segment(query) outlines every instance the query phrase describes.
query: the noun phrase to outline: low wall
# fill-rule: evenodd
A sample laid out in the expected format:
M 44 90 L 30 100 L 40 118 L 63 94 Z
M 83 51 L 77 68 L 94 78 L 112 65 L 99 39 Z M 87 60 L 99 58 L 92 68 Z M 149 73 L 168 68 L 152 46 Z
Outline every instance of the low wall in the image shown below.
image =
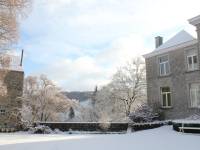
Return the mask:
M 195 122 L 197 123 L 193 122 L 189 123 L 190 122 L 172 122 L 173 128 L 173 130 L 180 132 L 179 126 L 180 127 L 186 127 L 197 128 L 199 129 L 184 129 L 184 132 L 187 133 L 200 133 L 200 122 Z
M 162 122 L 144 123 L 107 123 L 89 122 L 38 122 L 34 124 L 37 125 L 44 125 L 50 127 L 52 130 L 57 129 L 61 130 L 62 131 L 71 131 L 69 130 L 78 131 L 98 131 L 115 132 L 122 132 L 127 131 L 128 128 L 132 130 L 130 131 L 137 131 L 142 130 L 151 129 L 163 126 L 163 125 L 167 125 L 170 123 L 168 122 Z
M 49 127 L 53 130 L 56 129 L 58 129 L 62 131 L 68 131 L 72 130 L 77 131 L 102 131 L 117 132 L 121 132 L 126 131 L 128 127 L 128 123 L 107 123 L 89 122 L 39 122 L 35 124 L 48 126 Z

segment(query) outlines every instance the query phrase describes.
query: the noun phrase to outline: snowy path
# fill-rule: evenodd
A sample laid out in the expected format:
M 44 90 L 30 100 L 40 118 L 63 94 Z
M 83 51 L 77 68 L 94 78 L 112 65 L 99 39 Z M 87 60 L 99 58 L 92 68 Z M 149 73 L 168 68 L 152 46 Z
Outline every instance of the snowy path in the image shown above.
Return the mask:
M 188 134 L 180 133 L 173 131 L 171 126 L 166 126 L 160 128 L 143 131 L 136 132 L 131 134 L 124 134 L 120 135 L 116 134 L 110 135 L 37 135 L 19 134 L 21 133 L 15 134 L 0 134 L 0 150 L 193 150 L 200 149 L 200 134 Z

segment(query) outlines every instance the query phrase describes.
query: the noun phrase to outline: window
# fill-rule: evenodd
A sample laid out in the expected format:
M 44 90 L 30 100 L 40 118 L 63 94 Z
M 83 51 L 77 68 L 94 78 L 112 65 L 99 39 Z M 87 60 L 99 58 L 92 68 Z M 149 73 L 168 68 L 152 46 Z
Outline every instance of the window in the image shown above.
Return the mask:
M 0 115 L 5 115 L 5 109 L 0 109 Z
M 168 55 L 163 56 L 159 57 L 159 69 L 160 75 L 166 75 L 170 73 L 169 62 Z
M 190 85 L 190 93 L 191 107 L 200 107 L 200 83 L 194 83 Z
M 162 107 L 167 107 L 165 108 L 170 107 L 172 106 L 171 101 L 171 95 L 170 88 L 168 87 L 162 87 L 161 90 L 161 95 L 162 103 Z
M 191 55 L 187 56 L 187 64 L 188 70 L 191 70 L 189 71 L 193 70 L 197 70 L 198 68 L 198 59 L 196 54 Z
M 0 106 L 0 115 L 5 115 L 6 111 L 5 112 L 5 107 L 4 106 Z

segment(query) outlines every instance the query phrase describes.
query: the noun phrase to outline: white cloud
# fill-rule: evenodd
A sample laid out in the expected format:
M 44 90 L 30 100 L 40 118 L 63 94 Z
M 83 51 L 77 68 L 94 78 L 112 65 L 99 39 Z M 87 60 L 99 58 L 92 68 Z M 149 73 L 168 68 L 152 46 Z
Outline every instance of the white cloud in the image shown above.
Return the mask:
M 97 84 L 103 84 L 109 81 L 116 68 L 123 64 L 134 56 L 143 54 L 151 51 L 154 47 L 154 36 L 161 35 L 166 39 L 173 35 L 180 30 L 185 29 L 195 35 L 195 28 L 188 24 L 187 19 L 200 14 L 199 5 L 199 0 L 182 1 L 182 0 L 131 0 L 35 0 L 32 14 L 24 22 L 21 27 L 22 33 L 21 47 L 25 48 L 27 67 L 25 63 L 25 70 L 28 74 L 33 73 L 37 74 L 42 73 L 48 74 L 50 78 L 56 81 L 59 85 L 68 90 L 91 90 Z M 27 64 L 31 62 L 33 64 Z M 35 68 L 36 64 L 38 68 Z
M 109 82 L 112 76 L 116 69 L 125 63 L 132 58 L 144 54 L 144 49 L 142 39 L 134 35 L 130 35 L 126 37 L 122 37 L 118 39 L 114 40 L 110 47 L 101 51 L 94 56 L 88 56 L 84 55 L 79 57 L 75 59 L 67 59 L 60 58 L 59 62 L 51 63 L 48 68 L 47 66 L 41 70 L 46 74 L 48 74 L 50 78 L 56 81 L 59 85 L 68 90 L 89 90 L 93 89 L 96 85 L 100 85 L 100 86 Z M 41 71 L 37 72 L 37 73 L 41 72 Z
M 89 90 L 93 89 L 95 85 L 100 84 L 104 84 L 109 80 L 104 77 L 110 75 L 108 70 L 97 64 L 96 63 L 93 58 L 87 56 L 85 57 L 81 57 L 75 60 L 63 60 L 58 63 L 53 64 L 50 66 L 45 68 L 44 72 L 48 74 L 50 78 L 54 80 L 60 85 L 64 88 L 68 90 Z
M 113 41 L 111 45 L 108 49 L 106 49 L 99 54 L 98 57 L 97 61 L 100 62 L 104 62 L 107 64 L 111 63 L 111 64 L 115 69 L 118 65 L 118 67 L 123 64 L 130 59 L 141 55 L 147 52 L 142 37 L 138 36 L 140 35 L 132 34 L 131 34 L 124 37 L 121 37 Z

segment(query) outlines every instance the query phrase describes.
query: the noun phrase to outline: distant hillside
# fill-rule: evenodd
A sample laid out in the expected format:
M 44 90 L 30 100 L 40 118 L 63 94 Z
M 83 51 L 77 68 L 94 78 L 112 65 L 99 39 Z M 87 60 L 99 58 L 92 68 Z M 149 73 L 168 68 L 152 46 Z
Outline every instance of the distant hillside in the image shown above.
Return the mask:
M 75 91 L 73 92 L 63 92 L 63 94 L 65 94 L 68 98 L 72 99 L 76 99 L 80 101 L 80 102 L 83 101 L 90 99 L 91 99 L 92 95 L 93 92 L 91 91 L 85 91 L 83 92 Z

